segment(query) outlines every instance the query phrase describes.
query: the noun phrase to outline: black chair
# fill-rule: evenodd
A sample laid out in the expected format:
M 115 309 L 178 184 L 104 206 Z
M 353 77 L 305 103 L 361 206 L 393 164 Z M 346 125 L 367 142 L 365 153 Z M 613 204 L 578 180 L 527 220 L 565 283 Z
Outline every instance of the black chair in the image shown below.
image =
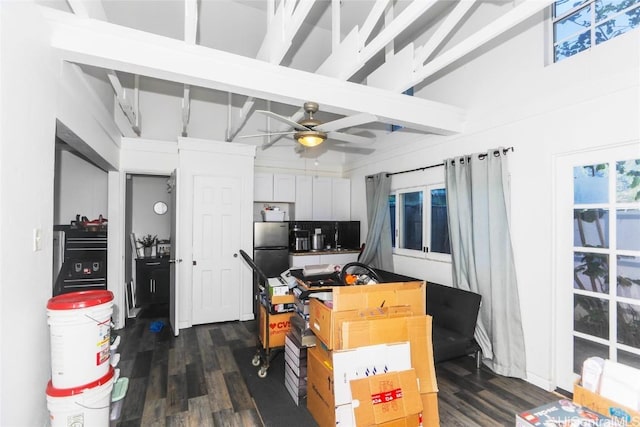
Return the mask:
M 481 351 L 480 347 L 474 338 L 474 333 L 482 297 L 479 294 L 435 283 L 428 282 L 426 289 L 426 312 L 433 317 L 433 327 L 432 338 L 434 354 L 434 362 L 437 363 L 467 355 L 475 354 L 477 368 L 480 368 L 481 358 Z

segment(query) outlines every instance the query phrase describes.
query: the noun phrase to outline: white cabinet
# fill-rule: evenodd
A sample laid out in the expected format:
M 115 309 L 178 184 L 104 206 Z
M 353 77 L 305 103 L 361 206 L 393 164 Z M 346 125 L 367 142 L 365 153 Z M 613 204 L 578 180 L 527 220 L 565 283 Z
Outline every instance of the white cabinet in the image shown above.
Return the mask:
M 273 174 L 269 173 L 260 173 L 256 172 L 254 175 L 254 201 L 272 201 L 273 195 Z
M 285 174 L 273 174 L 273 202 L 295 202 L 296 190 L 296 179 L 295 175 Z
M 320 264 L 320 255 L 290 255 L 289 260 L 290 268 L 303 268 L 307 265 L 316 265 Z
M 312 176 L 303 175 L 295 176 L 295 219 L 300 221 L 313 219 L 313 210 L 312 205 L 313 201 L 312 197 L 313 191 L 313 183 Z
M 352 262 L 356 262 L 358 257 L 358 253 L 345 253 L 341 254 L 324 254 L 320 256 L 320 264 L 334 264 L 338 265 L 343 266 L 348 263 Z
M 315 176 L 313 179 L 313 211 L 312 220 L 332 220 L 332 182 L 333 178 L 329 177 L 323 177 Z
M 290 255 L 289 260 L 290 268 L 304 268 L 304 266 L 308 265 L 331 264 L 343 266 L 348 263 L 357 261 L 358 255 L 357 251 L 352 253 L 343 253 L 321 254 L 297 255 Z
M 332 213 L 331 220 L 342 221 L 346 221 L 350 220 L 350 205 L 351 201 L 350 186 L 351 183 L 349 179 L 341 178 L 332 178 Z
M 266 173 L 260 172 L 254 173 L 254 201 L 259 202 L 294 202 L 296 194 L 296 179 L 295 175 Z
M 280 174 L 258 172 L 254 173 L 254 202 L 274 202 L 295 203 L 295 217 L 290 220 L 307 221 L 315 220 L 330 221 L 350 221 L 350 180 L 345 178 L 302 175 Z
M 314 177 L 313 182 L 313 220 L 318 220 L 345 221 L 350 220 L 350 205 L 351 201 L 350 186 L 350 180 L 345 178 L 318 177 Z

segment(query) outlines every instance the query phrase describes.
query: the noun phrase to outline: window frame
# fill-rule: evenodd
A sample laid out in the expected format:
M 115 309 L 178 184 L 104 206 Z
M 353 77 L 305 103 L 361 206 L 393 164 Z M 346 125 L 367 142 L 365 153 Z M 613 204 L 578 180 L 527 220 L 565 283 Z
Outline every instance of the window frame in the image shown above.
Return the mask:
M 624 9 L 606 17 L 603 20 L 596 22 L 597 16 L 596 4 L 598 0 L 585 0 L 584 2 L 573 7 L 556 16 L 556 8 L 558 1 L 553 2 L 550 6 L 550 27 L 551 63 L 557 63 L 577 55 L 583 52 L 588 51 L 611 39 L 608 39 L 598 42 L 597 33 L 599 27 L 616 18 L 633 10 L 640 8 L 640 2 L 631 5 Z M 556 40 L 556 23 L 578 14 L 585 9 L 589 9 L 588 13 L 589 17 L 589 26 L 565 36 L 562 39 Z M 564 56 L 558 59 L 556 57 L 556 49 L 558 45 L 577 37 L 589 31 L 589 47 L 568 56 Z M 621 35 L 640 27 L 639 25 L 617 35 Z
M 395 223 L 391 225 L 393 229 L 392 232 L 395 237 L 395 243 L 392 249 L 394 255 L 405 256 L 414 258 L 445 262 L 451 262 L 451 254 L 435 252 L 431 251 L 431 238 L 432 204 L 431 191 L 441 189 L 446 191 L 446 187 L 444 182 L 439 182 L 424 185 L 391 189 L 389 196 L 395 196 Z M 402 195 L 415 192 L 422 192 L 422 250 L 402 248 L 402 233 L 404 226 L 402 219 Z

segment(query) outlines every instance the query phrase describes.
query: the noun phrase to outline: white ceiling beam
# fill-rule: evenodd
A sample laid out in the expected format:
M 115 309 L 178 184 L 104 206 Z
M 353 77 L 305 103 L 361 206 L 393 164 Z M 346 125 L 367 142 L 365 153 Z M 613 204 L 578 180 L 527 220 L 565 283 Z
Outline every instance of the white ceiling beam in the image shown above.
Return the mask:
M 81 17 L 88 18 L 97 19 L 107 21 L 106 14 L 102 5 L 102 1 L 98 0 L 67 0 L 67 2 L 71 8 L 74 14 Z
M 429 58 L 433 53 L 443 42 L 446 38 L 460 22 L 472 7 L 476 4 L 477 0 L 460 0 L 453 9 L 446 17 L 442 23 L 424 45 L 416 49 L 415 59 L 416 63 L 416 67 L 421 67 Z
M 41 7 L 41 12 L 51 26 L 51 45 L 58 50 L 64 60 L 212 89 L 266 99 L 292 105 L 299 105 L 309 99 L 318 102 L 326 112 L 348 115 L 358 112 L 364 112 L 376 115 L 380 122 L 395 124 L 409 128 L 441 134 L 451 134 L 463 131 L 465 115 L 462 109 L 442 103 L 395 93 L 272 64 L 200 46 L 191 46 L 181 41 L 98 21 L 82 19 L 50 8 Z
M 511 10 L 448 50 L 434 58 L 421 68 L 416 70 L 411 79 L 402 83 L 400 90 L 403 91 L 419 83 L 458 60 L 477 49 L 486 43 L 499 36 L 545 8 L 555 0 L 523 0 Z
M 410 43 L 399 52 L 386 56 L 385 63 L 367 76 L 367 84 L 372 86 L 397 92 L 402 92 L 407 89 L 402 89 L 407 81 L 411 81 L 416 70 L 421 68 L 425 62 L 440 45 L 456 26 L 477 0 L 460 0 L 427 42 L 422 46 L 414 49 L 413 43 Z
M 184 0 L 185 4 L 184 27 L 184 41 L 189 45 L 195 45 L 197 41 L 198 13 L 198 4 L 197 0 Z M 182 110 L 182 131 L 181 135 L 185 138 L 188 134 L 188 126 L 190 115 L 190 86 L 185 84 L 183 89 Z
M 121 84 L 118 77 L 113 69 L 107 69 L 106 73 L 109 80 L 115 93 L 115 96 L 117 103 L 127 119 L 132 130 L 138 137 L 140 134 L 140 129 L 138 125 L 138 111 L 127 98 L 125 89 Z M 128 131 L 123 132 L 123 136 L 131 136 Z
M 291 47 L 293 40 L 313 7 L 315 0 L 301 0 L 294 10 L 288 9 L 289 13 L 285 15 L 285 8 L 282 4 L 272 15 L 267 10 L 267 23 L 268 21 L 267 33 L 259 50 L 256 58 L 262 60 L 275 64 L 280 64 Z M 241 108 L 235 122 L 233 120 L 231 128 L 227 130 L 227 141 L 232 141 L 244 126 L 249 118 L 249 114 L 255 105 L 255 101 L 253 97 L 248 97 Z M 273 8 L 273 1 L 269 3 Z M 290 1 L 291 5 L 296 2 Z
M 371 34 L 375 26 L 382 16 L 388 5 L 390 0 L 377 0 L 370 11 L 361 28 L 359 32 L 363 45 Z
M 332 50 L 336 50 L 339 46 L 341 39 L 341 9 L 340 11 L 341 0 L 331 0 L 331 13 L 332 23 L 331 27 L 332 41 Z
M 189 44 L 195 45 L 197 41 L 198 15 L 198 0 L 184 0 L 185 4 L 184 38 L 185 42 Z
M 435 4 L 436 0 L 413 0 L 399 15 L 365 46 L 361 47 L 365 42 L 356 26 L 343 41 L 337 51 L 333 52 L 318 69 L 316 73 L 345 80 L 350 78 L 374 56 L 391 42 L 404 30 Z
M 120 108 L 114 108 L 114 121 L 119 128 L 123 136 L 128 137 L 139 136 L 140 132 L 137 119 L 138 111 L 131 106 L 126 97 L 126 94 L 116 74 L 113 70 L 107 70 L 107 75 L 115 93 L 115 98 Z M 101 20 L 102 21 L 108 21 L 101 1 L 91 0 L 67 0 L 68 3 L 75 15 L 84 18 Z M 126 127 L 124 119 L 129 122 Z

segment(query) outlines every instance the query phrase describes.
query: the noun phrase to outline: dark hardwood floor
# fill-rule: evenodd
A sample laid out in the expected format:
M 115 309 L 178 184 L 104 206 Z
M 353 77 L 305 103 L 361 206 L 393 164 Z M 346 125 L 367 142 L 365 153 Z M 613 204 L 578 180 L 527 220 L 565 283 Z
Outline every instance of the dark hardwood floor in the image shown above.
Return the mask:
M 128 321 L 127 328 L 114 332 L 121 336 L 121 344 L 119 348 L 121 376 L 129 378 L 129 387 L 119 420 L 115 425 L 119 427 L 142 426 L 261 426 L 262 422 L 240 373 L 240 369 L 256 369 L 250 366 L 237 366 L 232 354 L 233 349 L 255 345 L 255 322 L 236 322 L 202 325 L 180 331 L 179 337 L 173 337 L 166 318 L 144 317 Z M 455 360 L 436 365 L 441 426 L 514 426 L 516 413 L 559 399 L 558 395 L 549 393 L 521 380 L 497 376 L 485 367 L 477 371 L 474 358 L 465 357 Z M 161 320 L 167 324 L 159 333 L 150 331 L 150 322 Z

